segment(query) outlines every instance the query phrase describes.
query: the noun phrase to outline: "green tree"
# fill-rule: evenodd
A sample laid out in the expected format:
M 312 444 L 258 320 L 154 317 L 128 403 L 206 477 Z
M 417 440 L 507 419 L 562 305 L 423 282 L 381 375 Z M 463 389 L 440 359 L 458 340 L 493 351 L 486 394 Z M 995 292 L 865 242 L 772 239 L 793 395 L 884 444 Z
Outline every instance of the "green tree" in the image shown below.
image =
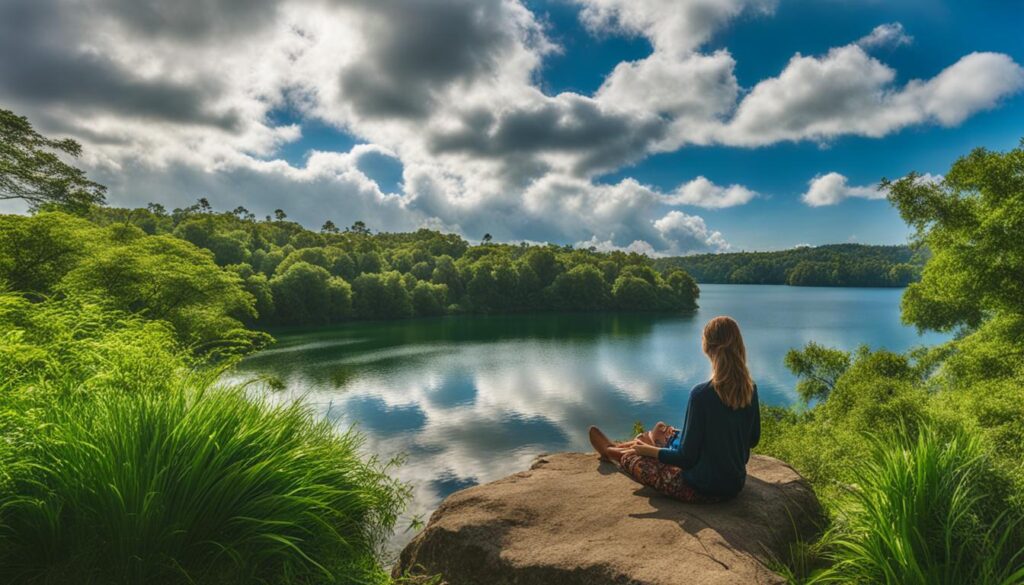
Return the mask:
M 150 319 L 167 321 L 174 327 L 182 341 L 200 353 L 223 352 L 236 352 L 252 345 L 265 342 L 266 336 L 245 330 L 240 320 L 255 318 L 255 298 L 244 290 L 241 279 L 236 273 L 221 268 L 214 263 L 211 253 L 171 236 L 146 236 L 139 229 L 137 237 L 122 244 L 96 248 L 79 262 L 57 285 L 56 291 L 68 294 L 99 295 L 115 308 L 141 314 Z
M 395 271 L 390 271 L 383 273 L 365 273 L 356 278 L 353 283 L 355 316 L 364 319 L 389 319 L 409 317 L 414 313 L 409 293 L 402 280 L 401 274 Z
M 657 292 L 654 286 L 642 278 L 628 275 L 625 271 L 618 277 L 613 286 L 611 292 L 617 307 L 626 310 L 653 310 L 659 307 Z
M 32 217 L 5 215 L 0 217 L 0 281 L 15 291 L 38 294 L 48 294 L 66 274 L 94 250 L 102 239 L 102 231 L 89 222 L 63 213 L 43 212 Z
M 977 327 L 988 314 L 999 313 L 1024 315 L 1024 237 L 1024 170 L 1024 140 L 1022 145 L 1003 154 L 979 148 L 954 163 L 942 182 L 930 182 L 913 173 L 895 182 L 884 181 L 883 186 L 904 220 L 915 229 L 915 243 L 928 247 L 932 256 L 923 269 L 921 281 L 908 287 L 903 299 L 903 319 L 923 329 L 947 330 L 960 326 Z
M 446 307 L 446 297 L 447 287 L 421 280 L 417 282 L 411 293 L 411 301 L 415 314 L 419 316 L 430 316 L 443 314 Z
M 668 287 L 674 294 L 677 304 L 676 308 L 685 309 L 693 309 L 697 307 L 696 301 L 700 294 L 699 288 L 695 280 L 686 272 L 680 269 L 674 268 L 668 270 L 664 276 L 664 280 Z
M 72 139 L 52 139 L 39 134 L 25 117 L 19 116 L 8 110 L 0 108 L 0 200 L 20 199 L 26 201 L 33 210 L 45 205 L 54 205 L 76 211 L 82 211 L 93 205 L 102 205 L 105 199 L 105 187 L 88 179 L 83 171 L 62 161 L 57 152 L 76 158 L 81 155 L 81 145 Z
M 850 366 L 851 361 L 849 352 L 826 347 L 813 342 L 808 342 L 802 350 L 790 349 L 784 359 L 785 366 L 799 378 L 796 390 L 805 403 L 815 400 L 825 399 L 835 387 L 838 380 L 847 370 Z
M 305 325 L 322 324 L 341 321 L 351 315 L 352 301 L 352 290 L 350 284 L 339 278 L 333 277 L 322 267 L 301 261 L 293 264 L 269 281 L 275 304 L 274 320 L 279 323 Z
M 600 270 L 590 264 L 577 266 L 568 271 L 558 275 L 548 290 L 554 297 L 556 303 L 563 308 L 571 310 L 595 310 L 610 307 L 610 293 L 609 288 Z
M 524 261 L 531 267 L 540 280 L 542 287 L 546 287 L 550 285 L 562 270 L 562 268 L 557 259 L 553 251 L 547 247 L 531 247 L 523 256 Z

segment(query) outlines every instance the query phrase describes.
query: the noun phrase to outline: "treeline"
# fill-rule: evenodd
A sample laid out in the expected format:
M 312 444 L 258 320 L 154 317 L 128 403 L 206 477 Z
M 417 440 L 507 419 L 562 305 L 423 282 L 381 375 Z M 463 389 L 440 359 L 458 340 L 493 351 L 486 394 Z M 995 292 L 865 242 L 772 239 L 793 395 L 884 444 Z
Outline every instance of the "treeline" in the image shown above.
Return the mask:
M 193 206 L 168 212 L 160 204 L 138 209 L 95 207 L 85 216 L 94 224 L 116 230 L 135 230 L 149 237 L 173 237 L 210 252 L 213 262 L 234 275 L 253 298 L 255 314 L 248 317 L 256 325 L 304 325 L 330 323 L 353 319 L 387 319 L 469 312 L 478 313 L 559 310 L 676 311 L 694 309 L 699 291 L 693 279 L 679 268 L 656 272 L 649 257 L 619 252 L 602 253 L 557 246 L 491 244 L 489 236 L 481 245 L 471 245 L 460 236 L 424 229 L 408 233 L 373 233 L 361 221 L 342 231 L 329 220 L 318 233 L 289 220 L 282 210 L 260 221 L 242 207 L 230 212 L 215 212 L 204 198 Z
M 925 259 L 907 246 L 878 246 L 855 244 L 836 244 L 814 247 L 801 247 L 783 251 L 707 254 L 657 259 L 654 265 L 661 270 L 676 268 L 684 270 L 700 283 L 719 284 L 783 284 L 795 286 L 903 287 L 920 279 L 921 269 Z

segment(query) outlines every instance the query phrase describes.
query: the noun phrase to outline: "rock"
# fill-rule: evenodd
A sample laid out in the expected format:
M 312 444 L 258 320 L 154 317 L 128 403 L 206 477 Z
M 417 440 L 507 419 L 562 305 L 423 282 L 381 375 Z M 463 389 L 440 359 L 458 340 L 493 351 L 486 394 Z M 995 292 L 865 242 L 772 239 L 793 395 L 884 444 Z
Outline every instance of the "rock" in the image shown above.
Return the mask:
M 718 504 L 686 504 L 667 498 L 637 483 L 594 454 L 563 453 L 539 457 L 530 469 L 494 482 L 465 489 L 449 496 L 432 516 L 425 529 L 402 552 L 394 573 L 441 574 L 449 585 L 628 585 L 784 583 L 783 579 L 765 566 L 771 558 L 784 558 L 789 544 L 800 538 L 808 542 L 816 537 L 821 511 L 817 499 L 803 478 L 784 462 L 765 456 L 751 456 L 745 490 L 735 499 Z

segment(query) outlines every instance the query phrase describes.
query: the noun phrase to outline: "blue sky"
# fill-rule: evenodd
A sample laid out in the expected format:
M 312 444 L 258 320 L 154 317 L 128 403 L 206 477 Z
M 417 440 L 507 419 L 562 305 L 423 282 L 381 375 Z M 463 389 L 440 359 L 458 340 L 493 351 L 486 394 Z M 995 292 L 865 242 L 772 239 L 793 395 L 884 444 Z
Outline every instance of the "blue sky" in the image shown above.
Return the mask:
M 152 0 L 11 0 L 0 7 L 0 46 L 20 57 L 0 63 L 0 104 L 27 116 L 47 133 L 72 136 L 86 146 L 82 165 L 109 188 L 111 204 L 180 206 L 205 195 L 220 209 L 244 205 L 260 216 L 280 207 L 309 227 L 362 220 L 378 230 L 403 230 L 426 226 L 478 239 L 485 231 L 504 241 L 547 241 L 662 254 L 774 249 L 848 241 L 890 244 L 905 242 L 909 230 L 874 187 L 881 177 L 897 178 L 912 170 L 937 177 L 970 148 L 1011 149 L 1024 137 L 1024 7 L 1010 1 L 680 0 L 255 0 L 240 9 L 237 2 L 188 0 L 173 5 Z

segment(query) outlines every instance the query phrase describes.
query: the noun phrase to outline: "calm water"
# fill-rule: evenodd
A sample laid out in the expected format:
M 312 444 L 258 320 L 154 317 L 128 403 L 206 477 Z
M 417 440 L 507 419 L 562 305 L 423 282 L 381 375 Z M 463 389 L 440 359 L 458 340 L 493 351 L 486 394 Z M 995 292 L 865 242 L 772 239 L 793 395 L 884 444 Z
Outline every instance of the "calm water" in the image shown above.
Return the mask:
M 794 378 L 782 365 L 785 351 L 811 341 L 851 350 L 861 344 L 898 350 L 944 340 L 940 335 L 922 336 L 899 323 L 900 290 L 739 285 L 702 285 L 699 311 L 692 315 L 536 315 L 453 317 L 385 323 L 358 323 L 335 328 L 276 333 L 278 344 L 242 363 L 239 376 L 273 375 L 287 385 L 281 399 L 305 398 L 341 428 L 356 424 L 367 437 L 366 449 L 385 458 L 404 452 L 408 457 L 398 474 L 415 485 L 409 516 L 426 515 L 450 492 L 521 470 L 540 452 L 588 449 L 586 428 L 595 423 L 614 436 L 628 436 L 634 421 L 681 423 L 689 388 L 706 379 L 710 368 L 700 349 L 700 330 L 708 318 L 725 313 L 739 320 L 747 343 L 749 364 L 764 403 L 783 405 L 795 403 Z M 400 529 L 392 544 L 398 547 L 412 536 Z

